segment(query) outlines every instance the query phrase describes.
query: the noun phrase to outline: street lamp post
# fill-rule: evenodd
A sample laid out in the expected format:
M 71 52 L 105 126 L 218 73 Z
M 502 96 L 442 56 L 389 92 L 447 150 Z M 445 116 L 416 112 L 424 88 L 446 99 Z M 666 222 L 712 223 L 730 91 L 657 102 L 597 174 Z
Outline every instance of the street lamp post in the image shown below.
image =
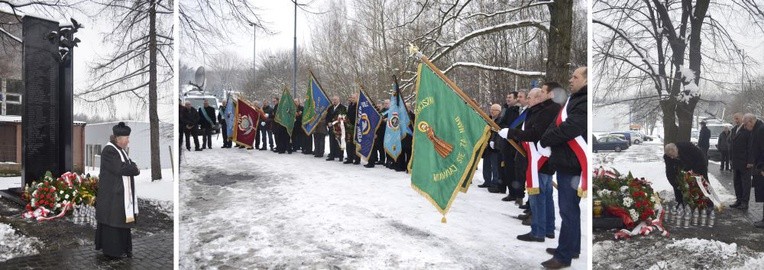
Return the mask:
M 293 97 L 296 97 L 296 84 L 297 62 L 296 53 L 297 39 L 296 35 L 297 23 L 297 0 L 293 0 L 294 4 L 295 4 L 294 13 L 294 33 L 293 54 Z
M 256 73 L 256 32 L 257 24 L 250 22 L 250 26 L 253 26 L 253 69 L 252 73 L 253 79 L 253 95 L 255 91 Z

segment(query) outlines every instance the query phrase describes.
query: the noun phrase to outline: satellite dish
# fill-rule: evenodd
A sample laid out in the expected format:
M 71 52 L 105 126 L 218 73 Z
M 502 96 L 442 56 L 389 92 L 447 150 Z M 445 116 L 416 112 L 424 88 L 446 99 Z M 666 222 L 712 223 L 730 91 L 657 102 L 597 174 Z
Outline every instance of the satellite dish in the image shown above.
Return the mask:
M 204 86 L 205 78 L 205 69 L 201 66 L 199 67 L 198 67 L 195 73 L 195 83 L 197 87 L 201 88 Z

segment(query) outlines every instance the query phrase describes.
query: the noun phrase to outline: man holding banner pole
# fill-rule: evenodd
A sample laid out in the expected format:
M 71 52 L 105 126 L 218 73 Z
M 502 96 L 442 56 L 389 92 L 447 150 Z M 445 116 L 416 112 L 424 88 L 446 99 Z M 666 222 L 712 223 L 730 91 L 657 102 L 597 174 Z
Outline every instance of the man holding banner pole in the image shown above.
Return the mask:
M 541 138 L 540 147 L 551 147 L 551 154 L 548 161 L 556 171 L 558 183 L 558 198 L 559 212 L 562 219 L 558 244 L 557 248 L 548 248 L 546 253 L 553 254 L 552 258 L 542 263 L 545 268 L 556 269 L 571 266 L 571 259 L 579 257 L 581 246 L 580 210 L 579 205 L 581 198 L 585 198 L 588 189 L 587 176 L 589 170 L 587 162 L 587 93 L 587 67 L 579 67 L 574 72 L 570 80 L 571 94 L 554 121 L 545 132 Z

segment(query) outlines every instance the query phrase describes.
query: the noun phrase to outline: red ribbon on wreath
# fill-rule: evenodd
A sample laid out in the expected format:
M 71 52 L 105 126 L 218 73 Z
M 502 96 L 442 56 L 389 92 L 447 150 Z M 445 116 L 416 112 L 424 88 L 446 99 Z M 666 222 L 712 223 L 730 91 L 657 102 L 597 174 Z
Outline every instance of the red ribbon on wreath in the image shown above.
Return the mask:
M 635 224 L 630 215 L 626 210 L 620 207 L 610 206 L 608 206 L 605 208 L 608 213 L 614 216 L 621 218 L 621 219 L 628 229 L 629 228 L 633 228 Z

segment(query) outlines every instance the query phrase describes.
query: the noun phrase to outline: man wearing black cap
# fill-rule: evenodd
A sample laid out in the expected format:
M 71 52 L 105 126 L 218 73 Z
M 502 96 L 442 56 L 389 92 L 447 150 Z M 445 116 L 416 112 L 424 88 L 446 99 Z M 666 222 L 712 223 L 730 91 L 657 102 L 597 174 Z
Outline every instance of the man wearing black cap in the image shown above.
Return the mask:
M 101 153 L 101 166 L 98 185 L 98 195 L 96 199 L 96 214 L 97 224 L 95 240 L 96 250 L 103 250 L 104 255 L 110 258 L 130 257 L 132 253 L 132 242 L 130 228 L 134 227 L 136 217 L 138 213 L 137 199 L 135 195 L 134 176 L 140 175 L 140 171 L 127 154 L 127 147 L 129 143 L 130 128 L 121 122 L 113 127 L 113 134 L 110 141 Z

